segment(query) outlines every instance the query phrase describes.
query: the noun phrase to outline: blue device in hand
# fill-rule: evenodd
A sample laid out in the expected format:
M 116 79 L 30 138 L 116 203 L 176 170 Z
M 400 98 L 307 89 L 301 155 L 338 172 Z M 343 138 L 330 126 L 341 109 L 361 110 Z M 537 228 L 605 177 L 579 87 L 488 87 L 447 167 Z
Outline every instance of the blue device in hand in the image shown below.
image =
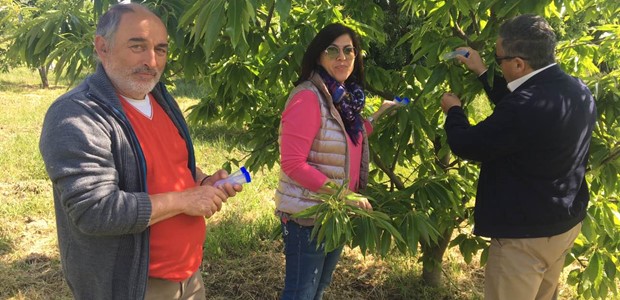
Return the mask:
M 468 56 L 469 58 L 469 52 L 466 50 L 459 50 L 461 49 L 457 50 L 443 54 L 442 57 L 445 60 L 453 59 L 454 58 L 458 55 L 462 55 L 467 58 Z

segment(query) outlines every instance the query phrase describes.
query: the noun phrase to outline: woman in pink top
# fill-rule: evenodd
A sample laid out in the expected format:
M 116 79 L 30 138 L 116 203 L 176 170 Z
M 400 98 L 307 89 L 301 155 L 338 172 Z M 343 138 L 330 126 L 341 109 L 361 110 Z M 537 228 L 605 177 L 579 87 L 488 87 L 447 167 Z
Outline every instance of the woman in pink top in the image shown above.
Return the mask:
M 283 113 L 280 128 L 281 173 L 276 196 L 276 214 L 281 218 L 285 247 L 286 267 L 285 284 L 281 299 L 321 299 L 325 289 L 331 282 L 332 274 L 341 254 L 342 247 L 326 254 L 322 245 L 317 248 L 316 240 L 309 239 L 315 220 L 291 218 L 292 215 L 318 203 L 311 195 L 318 193 L 334 194 L 335 190 L 327 186 L 329 182 L 339 186 L 348 182 L 348 193 L 355 193 L 367 185 L 369 159 L 367 133 L 372 130 L 371 120 L 379 117 L 393 102 L 386 100 L 378 111 L 366 120 L 360 114 L 365 104 L 365 95 L 363 90 L 364 74 L 360 43 L 357 34 L 351 29 L 341 24 L 331 24 L 322 29 L 311 42 L 304 55 L 300 77 L 290 95 Z M 365 199 L 350 203 L 372 211 L 372 205 Z

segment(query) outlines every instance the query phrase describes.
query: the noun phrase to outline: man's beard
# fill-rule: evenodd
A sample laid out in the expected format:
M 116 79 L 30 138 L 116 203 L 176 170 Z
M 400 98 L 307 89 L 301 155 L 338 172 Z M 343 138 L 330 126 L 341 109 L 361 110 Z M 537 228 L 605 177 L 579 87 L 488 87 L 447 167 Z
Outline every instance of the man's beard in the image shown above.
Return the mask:
M 106 71 L 109 77 L 117 89 L 119 89 L 121 93 L 128 93 L 132 95 L 146 95 L 153 89 L 158 82 L 161 75 L 158 71 L 147 66 L 143 66 L 131 69 L 120 67 L 114 64 L 108 64 Z M 137 73 L 148 73 L 154 75 L 153 80 L 145 81 L 135 80 L 132 76 Z M 130 96 L 129 94 L 124 96 Z

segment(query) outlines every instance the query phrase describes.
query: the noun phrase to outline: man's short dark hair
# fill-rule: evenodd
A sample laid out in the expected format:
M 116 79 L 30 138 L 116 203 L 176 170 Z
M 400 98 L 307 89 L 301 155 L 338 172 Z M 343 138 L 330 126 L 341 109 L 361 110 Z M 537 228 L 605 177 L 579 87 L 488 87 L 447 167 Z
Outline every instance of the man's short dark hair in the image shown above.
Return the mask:
M 525 58 L 529 65 L 534 69 L 539 69 L 555 62 L 555 56 L 556 36 L 551 27 L 543 17 L 532 14 L 525 14 L 509 19 L 500 26 L 499 36 L 502 40 L 502 46 L 506 56 L 517 56 Z

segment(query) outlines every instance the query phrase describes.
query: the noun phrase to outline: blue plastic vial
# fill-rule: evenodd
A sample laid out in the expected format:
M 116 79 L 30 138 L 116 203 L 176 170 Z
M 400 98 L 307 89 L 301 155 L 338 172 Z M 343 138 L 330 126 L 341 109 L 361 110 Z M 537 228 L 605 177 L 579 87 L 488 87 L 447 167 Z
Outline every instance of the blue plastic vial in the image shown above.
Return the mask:
M 456 58 L 457 55 L 462 55 L 467 58 L 468 56 L 469 58 L 469 53 L 467 50 L 463 50 L 459 49 L 460 50 L 457 50 L 443 54 L 442 57 L 445 60 L 453 59 Z

